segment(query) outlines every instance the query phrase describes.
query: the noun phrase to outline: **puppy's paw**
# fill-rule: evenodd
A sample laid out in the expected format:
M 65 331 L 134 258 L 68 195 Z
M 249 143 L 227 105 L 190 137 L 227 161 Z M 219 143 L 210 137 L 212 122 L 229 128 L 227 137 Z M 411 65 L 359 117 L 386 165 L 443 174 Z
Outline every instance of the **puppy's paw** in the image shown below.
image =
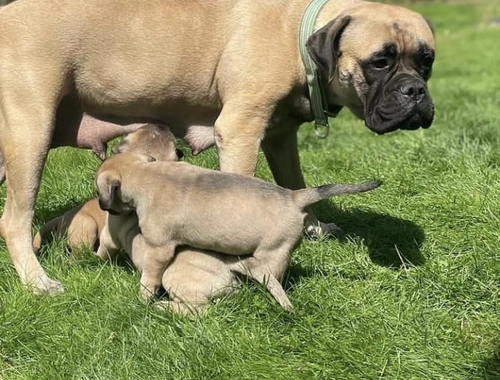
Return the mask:
M 305 232 L 306 236 L 314 238 L 323 238 L 331 236 L 337 237 L 341 236 L 343 232 L 341 228 L 334 223 L 327 223 L 319 222 L 316 224 L 307 224 L 305 227 Z

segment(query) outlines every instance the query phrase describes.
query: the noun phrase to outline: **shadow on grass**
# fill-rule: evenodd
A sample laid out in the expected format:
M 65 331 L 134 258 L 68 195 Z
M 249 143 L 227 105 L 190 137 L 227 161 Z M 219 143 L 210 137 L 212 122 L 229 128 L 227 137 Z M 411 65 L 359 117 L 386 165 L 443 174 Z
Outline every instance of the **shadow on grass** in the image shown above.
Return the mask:
M 326 222 L 335 222 L 343 231 L 343 235 L 338 238 L 341 243 L 346 243 L 350 241 L 361 239 L 364 245 L 367 246 L 370 258 L 374 264 L 396 269 L 407 266 L 417 266 L 425 264 L 425 259 L 421 253 L 420 248 L 425 239 L 425 235 L 423 229 L 411 221 L 383 214 L 357 209 L 344 210 L 327 203 L 315 209 L 319 219 Z
M 484 361 L 475 374 L 474 378 L 481 379 L 490 380 L 488 379 L 495 380 L 500 379 L 500 349 L 499 347 L 492 357 Z

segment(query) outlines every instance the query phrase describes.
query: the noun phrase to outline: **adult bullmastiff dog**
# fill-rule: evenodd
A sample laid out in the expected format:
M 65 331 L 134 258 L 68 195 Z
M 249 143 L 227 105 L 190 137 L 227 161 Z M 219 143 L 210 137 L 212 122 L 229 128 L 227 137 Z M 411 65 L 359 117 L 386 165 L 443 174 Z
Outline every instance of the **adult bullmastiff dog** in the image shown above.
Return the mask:
M 194 149 L 199 142 L 196 131 L 200 130 L 204 144 L 206 128 L 213 127 L 221 171 L 253 175 L 261 146 L 278 185 L 294 189 L 305 187 L 297 150 L 297 130 L 302 123 L 313 119 L 304 68 L 299 51 L 299 25 L 310 0 L 197 0 L 150 0 L 142 2 L 123 0 L 19 0 L 0 9 L 0 147 L 5 159 L 7 198 L 0 224 L 0 230 L 21 280 L 39 290 L 52 293 L 63 290 L 61 284 L 48 277 L 35 257 L 31 243 L 31 226 L 42 169 L 57 126 L 79 119 L 84 112 L 101 120 L 125 123 L 154 121 L 170 125 L 177 136 L 186 137 Z M 427 88 L 434 56 L 434 40 L 431 28 L 421 15 L 401 7 L 354 0 L 331 0 L 322 9 L 316 19 L 314 31 L 307 41 L 308 53 L 317 65 L 328 109 L 332 112 L 346 106 L 372 130 L 380 134 L 396 130 L 429 127 L 433 118 L 433 106 Z M 312 214 L 308 223 L 318 225 Z M 326 232 L 331 226 L 320 224 Z

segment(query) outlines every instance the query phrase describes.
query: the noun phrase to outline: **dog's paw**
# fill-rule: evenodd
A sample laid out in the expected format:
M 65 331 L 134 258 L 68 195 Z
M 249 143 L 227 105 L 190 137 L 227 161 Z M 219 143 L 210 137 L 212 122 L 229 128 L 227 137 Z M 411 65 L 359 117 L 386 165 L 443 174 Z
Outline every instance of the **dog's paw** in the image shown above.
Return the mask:
M 51 279 L 45 274 L 41 276 L 35 281 L 31 281 L 27 283 L 31 286 L 35 294 L 41 294 L 45 293 L 46 294 L 53 295 L 64 292 L 64 288 L 60 282 Z
M 285 311 L 289 313 L 293 313 L 294 312 L 294 308 L 292 304 L 288 301 L 286 304 L 281 305 Z
M 316 224 L 309 224 L 305 226 L 305 232 L 306 236 L 314 238 L 322 238 L 330 236 L 334 236 L 336 237 L 341 236 L 343 232 L 341 228 L 334 223 L 327 223 L 319 222 Z

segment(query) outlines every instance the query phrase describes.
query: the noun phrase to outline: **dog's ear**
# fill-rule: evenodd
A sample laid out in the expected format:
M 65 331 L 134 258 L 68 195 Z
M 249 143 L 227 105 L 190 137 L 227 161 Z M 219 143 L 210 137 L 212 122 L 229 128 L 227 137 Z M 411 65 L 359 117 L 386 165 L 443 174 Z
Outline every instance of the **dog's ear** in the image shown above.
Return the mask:
M 117 193 L 121 186 L 121 182 L 119 178 L 112 173 L 106 172 L 98 176 L 96 183 L 96 187 L 98 195 L 98 199 L 99 205 L 102 210 L 107 211 L 111 210 L 113 204 L 118 197 Z
M 424 17 L 424 19 L 431 30 L 431 31 L 433 35 L 434 37 L 435 35 L 435 29 L 433 23 L 426 17 Z
M 317 31 L 310 36 L 306 43 L 307 50 L 311 58 L 329 81 L 331 82 L 335 74 L 337 63 L 341 53 L 339 49 L 340 39 L 343 32 L 351 20 L 351 16 L 339 16 Z

